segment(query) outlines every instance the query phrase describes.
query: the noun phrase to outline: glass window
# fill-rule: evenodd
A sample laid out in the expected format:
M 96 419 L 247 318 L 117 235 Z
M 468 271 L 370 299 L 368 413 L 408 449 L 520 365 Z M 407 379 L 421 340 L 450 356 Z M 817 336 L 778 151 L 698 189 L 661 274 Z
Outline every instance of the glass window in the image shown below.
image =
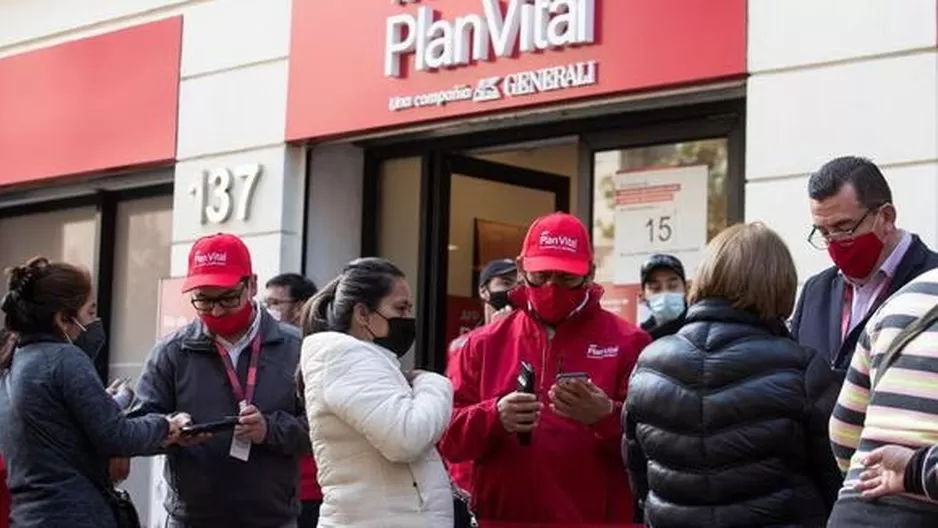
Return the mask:
M 4 270 L 8 267 L 21 264 L 33 257 L 41 255 L 55 261 L 63 261 L 86 267 L 94 276 L 97 250 L 97 215 L 96 208 L 92 206 L 79 208 L 0 218 L 0 270 Z M 6 276 L 0 284 L 0 291 L 6 291 Z
M 172 224 L 172 195 L 120 202 L 117 207 L 111 323 L 110 328 L 110 379 L 122 376 L 136 377 L 157 337 L 158 284 L 160 279 L 170 275 L 171 236 Z
M 415 296 L 417 295 L 419 264 L 421 159 L 417 157 L 384 161 L 382 165 L 379 183 L 379 199 L 377 229 L 377 254 L 392 261 L 404 272 Z M 406 369 L 413 368 L 414 354 L 407 354 L 402 360 Z
M 605 286 L 607 291 L 605 302 L 608 308 L 633 321 L 644 319 L 640 307 L 639 261 L 656 252 L 673 253 L 684 261 L 689 280 L 693 275 L 701 237 L 708 241 L 727 226 L 727 138 L 716 138 L 693 141 L 595 152 L 594 157 L 593 237 L 597 265 L 596 280 Z M 642 208 L 665 212 L 625 223 L 622 216 Z M 679 225 L 676 218 L 684 220 L 684 226 L 701 234 L 688 237 L 675 236 Z M 646 175 L 644 184 L 630 183 L 629 174 Z M 675 198 L 677 186 L 698 190 Z M 616 233 L 616 223 L 630 226 L 630 233 Z M 641 248 L 623 246 L 641 237 Z M 705 228 L 694 218 L 705 217 Z M 669 206 L 661 204 L 671 199 L 671 210 L 665 211 Z M 660 182 L 655 182 L 656 174 L 661 176 Z M 700 167 L 700 172 L 695 172 L 692 167 Z M 686 171 L 672 170 L 684 167 Z M 622 258 L 627 252 L 631 258 Z

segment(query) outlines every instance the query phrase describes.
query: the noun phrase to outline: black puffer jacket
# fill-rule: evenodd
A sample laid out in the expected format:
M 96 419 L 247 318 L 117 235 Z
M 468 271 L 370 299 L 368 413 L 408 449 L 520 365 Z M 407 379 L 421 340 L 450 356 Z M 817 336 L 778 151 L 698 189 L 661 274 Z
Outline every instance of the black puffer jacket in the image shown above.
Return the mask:
M 827 423 L 836 395 L 828 391 L 831 373 L 823 357 L 793 342 L 783 324 L 769 325 L 723 301 L 707 299 L 690 306 L 685 324 L 677 333 L 654 342 L 643 351 L 631 379 L 623 420 L 626 428 L 624 452 L 636 495 L 644 498 L 646 522 L 649 527 L 713 527 L 824 526 L 842 478 L 828 446 Z

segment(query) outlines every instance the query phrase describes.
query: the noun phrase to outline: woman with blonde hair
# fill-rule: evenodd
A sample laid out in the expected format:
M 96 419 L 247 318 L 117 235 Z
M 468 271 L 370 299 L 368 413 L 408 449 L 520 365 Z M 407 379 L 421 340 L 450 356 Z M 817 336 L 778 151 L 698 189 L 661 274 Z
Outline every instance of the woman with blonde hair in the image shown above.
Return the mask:
M 626 428 L 625 455 L 636 496 L 643 498 L 647 525 L 655 527 L 824 526 L 838 487 L 840 476 L 829 449 L 826 424 L 834 394 L 822 394 L 829 385 L 830 370 L 821 356 L 798 345 L 791 337 L 784 322 L 791 313 L 797 290 L 797 273 L 788 248 L 776 233 L 760 223 L 732 225 L 711 240 L 692 284 L 686 321 L 678 332 L 652 343 L 642 354 L 632 376 L 623 419 Z

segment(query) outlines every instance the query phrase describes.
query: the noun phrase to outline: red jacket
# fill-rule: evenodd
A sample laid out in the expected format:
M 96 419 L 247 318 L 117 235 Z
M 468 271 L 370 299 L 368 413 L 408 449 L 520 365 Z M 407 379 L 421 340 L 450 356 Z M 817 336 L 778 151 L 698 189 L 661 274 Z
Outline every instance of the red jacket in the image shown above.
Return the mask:
M 318 482 L 317 468 L 314 456 L 310 454 L 301 456 L 299 462 L 300 478 L 299 497 L 301 501 L 322 501 L 322 492 Z
M 6 470 L 2 456 L 0 456 L 0 528 L 9 528 L 10 504 L 10 498 L 6 483 Z
M 463 492 L 471 496 L 472 478 L 472 471 L 473 461 L 459 462 L 452 462 L 447 460 L 447 466 L 451 477 L 455 485 Z M 447 375 L 452 379 L 457 376 L 458 364 L 458 353 L 463 349 L 464 345 L 471 334 L 478 333 L 485 325 L 476 328 L 458 337 L 451 342 L 449 348 L 449 354 L 447 362 Z
M 523 309 L 465 336 L 451 356 L 449 374 L 455 390 L 453 418 L 439 445 L 442 454 L 451 464 L 473 461 L 472 506 L 480 521 L 503 521 L 566 525 L 633 522 L 633 501 L 620 451 L 621 434 L 620 411 L 627 392 L 629 376 L 641 350 L 651 341 L 646 332 L 599 307 L 602 289 L 594 285 L 585 306 L 557 328 L 551 340 L 545 328 Z M 613 413 L 590 427 L 558 415 L 549 409 L 548 392 L 558 372 L 588 372 L 592 381 L 615 401 Z M 520 360 L 530 362 L 536 372 L 536 393 L 545 406 L 529 446 L 523 446 L 501 426 L 496 406 L 499 398 L 515 390 Z M 528 306 L 524 287 L 511 292 L 513 306 Z

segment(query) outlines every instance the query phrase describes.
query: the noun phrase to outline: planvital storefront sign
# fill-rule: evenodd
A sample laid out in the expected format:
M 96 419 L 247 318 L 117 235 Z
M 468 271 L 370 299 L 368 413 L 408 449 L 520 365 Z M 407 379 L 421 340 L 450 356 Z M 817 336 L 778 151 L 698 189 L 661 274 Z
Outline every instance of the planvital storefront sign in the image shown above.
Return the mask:
M 294 0 L 290 69 L 287 135 L 288 140 L 313 139 L 578 99 L 741 76 L 745 74 L 745 0 L 508 0 L 358 0 L 359 9 L 350 12 L 344 2 Z

